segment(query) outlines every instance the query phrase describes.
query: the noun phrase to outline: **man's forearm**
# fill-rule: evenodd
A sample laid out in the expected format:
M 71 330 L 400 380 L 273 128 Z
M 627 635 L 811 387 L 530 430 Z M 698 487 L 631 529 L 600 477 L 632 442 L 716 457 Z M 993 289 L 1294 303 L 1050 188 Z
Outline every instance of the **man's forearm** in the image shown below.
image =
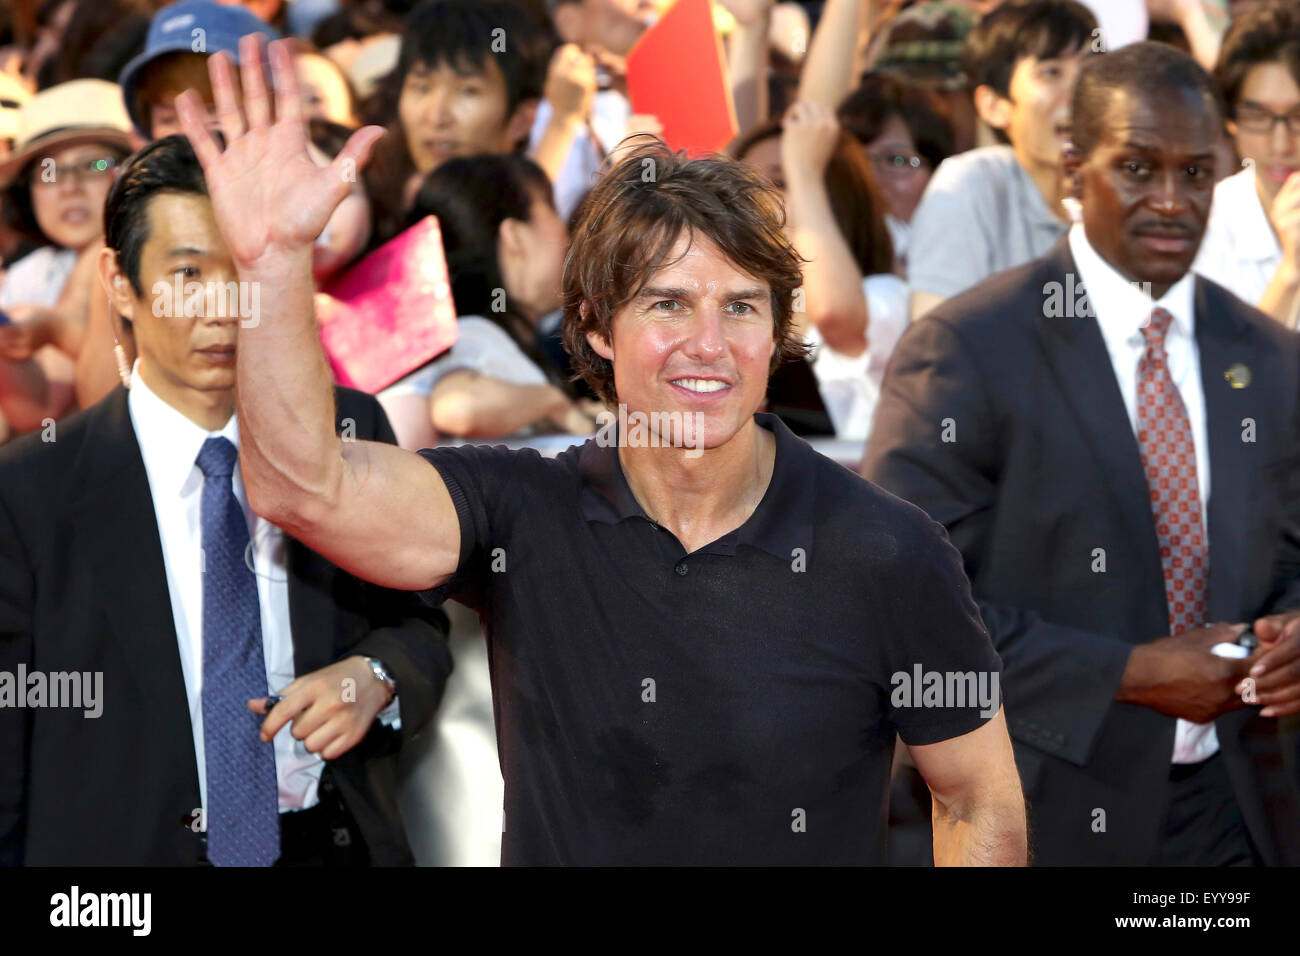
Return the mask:
M 739 23 L 729 39 L 728 50 L 728 71 L 738 125 L 741 130 L 751 129 L 766 121 L 769 109 L 767 79 L 768 53 L 768 38 L 770 27 L 770 10 L 766 11 L 753 23 Z
M 795 248 L 807 260 L 804 266 L 804 313 L 795 315 L 796 320 L 811 320 L 818 328 L 825 342 L 832 348 L 850 357 L 860 355 L 868 345 L 868 317 L 861 272 L 835 220 L 828 195 L 820 177 L 790 173 L 787 199 L 789 220 L 788 229 Z
M 933 804 L 933 852 L 936 866 L 1027 866 L 1027 828 L 1025 806 L 1017 785 L 1014 794 L 1008 792 L 983 802 L 975 802 L 966 807 L 948 807 L 935 797 Z
M 322 349 L 314 311 L 314 285 L 311 269 L 311 248 L 307 246 L 240 269 L 240 281 L 251 283 L 259 304 L 257 314 L 242 322 L 238 336 L 237 401 L 241 432 L 240 467 L 253 509 L 290 532 L 312 514 L 329 508 L 343 466 L 336 433 L 332 375 Z

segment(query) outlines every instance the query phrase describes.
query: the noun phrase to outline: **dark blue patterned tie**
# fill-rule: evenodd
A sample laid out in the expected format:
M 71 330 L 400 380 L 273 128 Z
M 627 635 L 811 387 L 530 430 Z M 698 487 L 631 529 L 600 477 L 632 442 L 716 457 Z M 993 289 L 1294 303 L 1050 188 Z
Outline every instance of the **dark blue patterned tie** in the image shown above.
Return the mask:
M 260 717 L 247 709 L 246 700 L 268 694 L 256 578 L 246 562 L 249 535 L 245 515 L 233 492 L 232 479 L 238 449 L 226 437 L 207 438 L 196 460 L 205 477 L 201 502 L 203 565 L 202 639 L 203 643 L 202 705 L 206 772 L 206 823 L 209 861 L 218 866 L 270 866 L 280 854 L 277 779 L 273 746 L 259 739 Z

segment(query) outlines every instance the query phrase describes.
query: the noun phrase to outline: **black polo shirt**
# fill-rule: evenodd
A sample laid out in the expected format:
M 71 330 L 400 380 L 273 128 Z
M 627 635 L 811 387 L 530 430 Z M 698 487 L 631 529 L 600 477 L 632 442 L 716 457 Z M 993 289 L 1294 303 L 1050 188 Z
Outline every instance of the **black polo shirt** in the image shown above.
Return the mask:
M 925 514 L 819 454 L 771 414 L 755 419 L 776 436 L 775 466 L 766 494 L 745 525 L 692 553 L 644 514 L 627 485 L 616 449 L 589 441 L 549 460 L 532 451 L 470 445 L 425 450 L 449 489 L 461 523 L 461 562 L 455 579 L 425 595 L 434 604 L 451 596 L 479 612 L 487 633 L 505 798 L 503 864 L 883 864 L 888 782 L 896 730 L 910 744 L 932 743 L 969 732 L 982 724 L 981 706 L 916 706 L 919 694 L 894 707 L 899 673 L 998 672 L 1000 664 L 972 599 L 959 557 L 942 528 Z

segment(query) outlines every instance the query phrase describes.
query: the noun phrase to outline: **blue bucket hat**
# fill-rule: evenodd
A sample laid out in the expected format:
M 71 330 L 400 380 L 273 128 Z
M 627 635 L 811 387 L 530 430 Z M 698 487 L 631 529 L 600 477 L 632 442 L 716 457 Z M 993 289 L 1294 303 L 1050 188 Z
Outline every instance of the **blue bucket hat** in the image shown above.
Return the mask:
M 121 88 L 126 108 L 134 125 L 144 135 L 149 135 L 144 126 L 144 117 L 138 115 L 135 104 L 137 86 L 143 68 L 156 59 L 174 52 L 192 52 L 209 55 L 221 51 L 228 52 L 238 63 L 238 41 L 241 36 L 252 33 L 261 33 L 270 41 L 278 38 L 278 34 L 263 21 L 242 6 L 221 4 L 211 0 L 182 0 L 158 10 L 151 21 L 144 51 L 129 62 L 121 72 L 118 82 Z

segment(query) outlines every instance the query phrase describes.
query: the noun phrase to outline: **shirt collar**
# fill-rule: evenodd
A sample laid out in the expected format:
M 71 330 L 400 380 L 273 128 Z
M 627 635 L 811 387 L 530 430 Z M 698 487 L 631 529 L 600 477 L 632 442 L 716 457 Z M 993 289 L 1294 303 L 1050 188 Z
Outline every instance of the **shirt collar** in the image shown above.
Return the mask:
M 754 512 L 742 526 L 700 549 L 699 553 L 734 555 L 741 544 L 762 549 L 785 561 L 791 560 L 795 549 L 802 548 L 806 556 L 811 549 L 812 527 L 811 501 L 816 492 L 808 486 L 808 476 L 816 474 L 810 458 L 816 454 L 807 443 L 793 434 L 777 416 L 769 413 L 755 413 L 755 423 L 773 433 L 776 443 L 773 471 L 767 490 Z M 579 449 L 578 465 L 582 486 L 580 497 L 581 509 L 586 520 L 615 525 L 629 518 L 650 519 L 636 500 L 623 474 L 616 444 L 600 444 L 593 437 Z
M 1078 273 L 1079 281 L 1086 290 L 1088 304 L 1111 351 L 1141 335 L 1141 330 L 1157 307 L 1167 310 L 1172 316 L 1171 330 L 1190 339 L 1194 337 L 1194 274 L 1188 270 L 1159 300 L 1154 300 L 1138 285 L 1129 281 L 1097 253 L 1087 238 L 1083 223 L 1079 222 L 1072 226 L 1069 233 L 1069 243 Z
M 141 451 L 154 492 L 181 495 L 196 468 L 196 459 L 205 441 L 211 437 L 227 437 L 238 449 L 239 441 L 237 417 L 233 414 L 220 431 L 210 432 L 191 420 L 152 391 L 139 373 L 140 362 L 138 358 L 132 370 L 131 385 L 128 394 L 128 407 Z

